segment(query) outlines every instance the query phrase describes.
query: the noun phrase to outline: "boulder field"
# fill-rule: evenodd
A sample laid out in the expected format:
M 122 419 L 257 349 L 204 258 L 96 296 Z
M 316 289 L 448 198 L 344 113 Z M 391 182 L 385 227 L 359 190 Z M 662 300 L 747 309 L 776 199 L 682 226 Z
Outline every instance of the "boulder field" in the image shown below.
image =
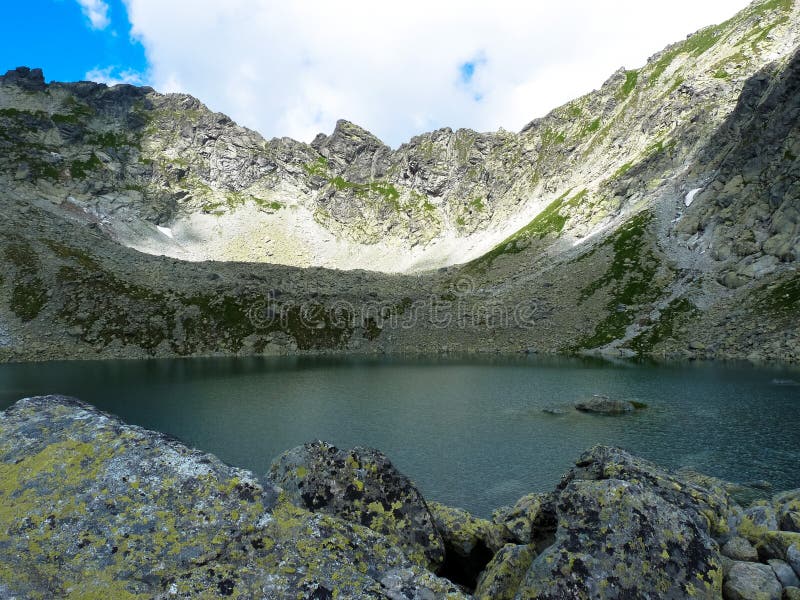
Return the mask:
M 0 598 L 254 598 L 527 599 L 717 598 L 750 600 L 800 598 L 800 489 L 742 507 L 730 496 L 726 482 L 692 473 L 675 474 L 617 448 L 597 446 L 584 453 L 552 492 L 530 494 L 486 519 L 430 501 L 379 451 L 367 448 L 340 449 L 319 440 L 281 454 L 263 477 L 225 464 L 214 456 L 189 448 L 174 438 L 127 424 L 80 401 L 58 395 L 22 399 L 0 415 Z

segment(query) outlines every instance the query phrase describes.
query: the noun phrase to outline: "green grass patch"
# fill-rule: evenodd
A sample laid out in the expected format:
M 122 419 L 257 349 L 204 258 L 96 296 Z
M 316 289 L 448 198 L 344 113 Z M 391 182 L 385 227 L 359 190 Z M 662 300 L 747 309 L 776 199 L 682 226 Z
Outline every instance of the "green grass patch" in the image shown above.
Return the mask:
M 687 298 L 678 298 L 669 303 L 661 312 L 658 322 L 648 330 L 641 333 L 627 344 L 639 354 L 651 352 L 656 345 L 673 337 L 675 333 L 677 325 L 697 310 Z
M 686 80 L 684 76 L 678 76 L 673 82 L 667 92 L 667 96 L 671 94 L 681 86 Z
M 618 99 L 622 100 L 628 97 L 635 88 L 638 82 L 639 72 L 638 70 L 630 70 L 626 72 L 626 80 L 620 90 L 618 94 Z
M 757 51 L 760 43 L 766 40 L 772 31 L 780 25 L 781 25 L 789 21 L 789 16 L 785 16 L 780 18 L 774 22 L 764 27 L 753 36 L 750 39 L 750 43 L 753 50 Z
M 609 298 L 605 306 L 607 314 L 597 325 L 593 333 L 579 340 L 571 350 L 589 349 L 598 348 L 624 336 L 627 328 L 634 320 L 636 312 L 628 307 L 655 301 L 662 293 L 662 289 L 655 282 L 658 263 L 648 245 L 648 229 L 653 217 L 651 213 L 645 212 L 637 215 L 622 226 L 599 246 L 579 259 L 581 262 L 604 248 L 610 248 L 612 257 L 610 264 L 604 274 L 582 289 L 577 303 L 582 304 L 599 291 L 606 288 L 610 289 Z
M 58 113 L 51 116 L 52 121 L 57 125 L 78 124 L 80 120 L 78 116 L 71 114 L 58 114 Z
M 483 199 L 479 198 L 474 198 L 468 203 L 469 207 L 478 212 L 482 212 L 486 209 Z
M 645 149 L 645 153 L 647 156 L 661 153 L 665 151 L 672 152 L 676 146 L 676 141 L 674 140 L 669 141 L 663 140 L 659 140 Z
M 730 74 L 726 71 L 723 69 L 718 69 L 713 75 L 714 78 L 721 79 L 728 79 L 730 78 Z
M 9 307 L 16 316 L 23 322 L 28 322 L 37 317 L 47 302 L 47 297 L 43 282 L 38 278 L 34 278 L 30 280 L 16 284 L 12 291 Z
M 277 211 L 286 207 L 284 203 L 277 201 L 268 201 L 259 197 L 248 194 L 244 194 L 237 192 L 229 192 L 226 196 L 225 204 L 232 210 L 249 202 L 252 202 L 261 208 L 273 211 Z
M 329 164 L 328 159 L 323 156 L 320 156 L 313 162 L 303 165 L 303 168 L 309 175 L 317 177 L 328 177 Z
M 566 140 L 566 134 L 562 132 L 557 131 L 550 128 L 546 128 L 542 135 L 542 141 L 543 145 L 548 146 L 556 144 L 563 144 Z
M 101 134 L 90 135 L 87 141 L 92 144 L 102 148 L 109 148 L 117 150 L 136 145 L 125 134 L 112 131 L 108 131 Z
M 47 291 L 39 274 L 39 259 L 37 254 L 27 242 L 20 241 L 6 246 L 4 253 L 7 262 L 13 266 L 15 271 L 9 307 L 14 314 L 23 322 L 28 322 L 37 317 L 47 302 Z
M 57 180 L 61 177 L 61 173 L 58 167 L 54 164 L 43 161 L 28 160 L 27 163 L 29 167 L 31 175 L 34 180 L 44 178 L 52 180 Z
M 39 111 L 33 111 L 21 110 L 14 108 L 4 108 L 0 110 L 0 117 L 3 117 L 11 119 L 17 119 L 25 117 L 33 117 L 40 120 L 48 118 L 47 112 Z
M 70 168 L 70 173 L 73 178 L 82 179 L 86 178 L 87 175 L 103 166 L 102 163 L 98 157 L 93 152 L 88 159 L 84 161 L 76 160 L 71 163 Z
M 800 310 L 800 277 L 796 274 L 776 285 L 765 288 L 759 294 L 760 300 L 759 305 L 763 307 L 767 312 L 779 315 L 796 316 Z
M 612 175 L 611 179 L 617 179 L 623 176 L 633 167 L 633 163 L 629 162 L 624 164 Z
M 339 175 L 329 180 L 329 183 L 338 191 L 352 190 L 358 197 L 365 197 L 371 194 L 376 194 L 380 196 L 397 210 L 401 210 L 399 202 L 400 194 L 394 185 L 384 182 L 357 183 L 346 180 Z
M 45 243 L 56 255 L 63 259 L 73 260 L 88 270 L 99 270 L 99 264 L 85 251 L 51 240 L 46 240 Z
M 719 26 L 706 28 L 698 32 L 683 42 L 666 51 L 652 66 L 649 75 L 648 86 L 653 87 L 676 58 L 682 54 L 687 54 L 699 57 L 717 43 L 722 37 L 728 23 Z
M 412 201 L 418 205 L 424 212 L 430 214 L 436 211 L 436 207 L 434 204 L 430 202 L 428 196 L 415 191 L 416 190 L 411 190 L 410 194 Z
M 575 104 L 571 104 L 567 106 L 566 113 L 569 118 L 576 119 L 581 117 L 583 113 L 582 109 L 579 105 Z
M 757 4 L 753 8 L 754 12 L 759 13 L 763 13 L 776 10 L 784 12 L 792 11 L 793 0 L 768 0 Z
M 561 233 L 569 217 L 562 214 L 561 209 L 575 207 L 583 201 L 588 194 L 588 190 L 583 190 L 568 200 L 567 199 L 572 190 L 569 190 L 552 202 L 527 225 L 496 246 L 491 250 L 468 264 L 468 268 L 485 268 L 491 265 L 497 257 L 508 254 L 516 254 L 526 249 L 533 238 L 541 240 L 550 234 L 557 235 Z
M 83 117 L 88 118 L 94 115 L 95 113 L 94 109 L 87 104 L 83 103 L 73 96 L 68 96 L 63 102 L 62 106 L 72 114 Z

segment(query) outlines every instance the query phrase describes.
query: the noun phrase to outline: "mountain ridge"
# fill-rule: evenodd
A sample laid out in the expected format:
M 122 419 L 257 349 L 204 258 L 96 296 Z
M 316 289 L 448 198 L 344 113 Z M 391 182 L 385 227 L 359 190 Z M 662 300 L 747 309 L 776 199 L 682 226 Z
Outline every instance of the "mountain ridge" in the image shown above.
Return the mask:
M 800 250 L 796 97 L 789 92 L 797 75 L 799 4 L 782 0 L 756 2 L 723 25 L 708 27 L 654 55 L 641 70 L 619 70 L 601 87 L 526 125 L 519 133 L 442 129 L 417 136 L 393 150 L 363 128 L 343 120 L 308 145 L 286 138 L 265 139 L 187 95 L 159 95 L 151 89 L 88 83 L 46 84 L 40 71 L 13 71 L 0 81 L 0 195 L 4 200 L 7 261 L 0 296 L 0 357 L 275 353 L 302 351 L 533 351 L 797 359 L 798 330 L 787 317 L 800 299 L 795 288 Z M 275 301 L 289 321 L 264 328 L 252 323 L 252 306 Z M 433 328 L 441 304 L 468 316 L 469 323 Z M 298 325 L 298 310 L 310 302 L 324 315 L 308 332 Z M 413 311 L 418 319 L 408 327 L 393 327 L 389 316 Z M 348 325 L 340 327 L 332 311 L 344 299 L 348 305 Z M 533 326 L 511 318 L 530 310 L 536 315 Z M 363 313 L 364 303 L 384 306 L 379 314 Z M 67 334 L 47 326 L 48 318 L 64 324 Z M 505 315 L 505 322 L 489 323 L 494 310 Z M 20 258 L 27 255 L 38 257 L 33 267 Z

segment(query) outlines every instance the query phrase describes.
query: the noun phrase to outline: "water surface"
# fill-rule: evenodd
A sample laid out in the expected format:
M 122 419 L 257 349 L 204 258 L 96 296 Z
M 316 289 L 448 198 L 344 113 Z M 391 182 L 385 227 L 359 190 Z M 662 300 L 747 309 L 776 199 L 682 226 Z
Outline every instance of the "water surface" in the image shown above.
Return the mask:
M 578 359 L 513 358 L 340 358 L 212 359 L 82 362 L 0 365 L 0 410 L 24 396 L 55 393 L 77 396 L 130 422 L 169 433 L 228 462 L 263 474 L 277 453 L 312 439 L 325 439 L 343 447 L 366 445 L 382 449 L 400 469 L 416 481 L 425 496 L 488 516 L 493 508 L 510 503 L 527 492 L 550 490 L 583 450 L 597 443 L 617 445 L 673 468 L 686 466 L 736 482 L 767 480 L 778 489 L 800 488 L 800 386 L 777 384 L 775 380 L 800 380 L 800 371 L 735 364 L 642 365 Z M 569 410 L 559 417 L 542 412 L 545 407 L 567 407 L 595 393 L 648 403 L 648 409 L 620 417 L 592 416 Z

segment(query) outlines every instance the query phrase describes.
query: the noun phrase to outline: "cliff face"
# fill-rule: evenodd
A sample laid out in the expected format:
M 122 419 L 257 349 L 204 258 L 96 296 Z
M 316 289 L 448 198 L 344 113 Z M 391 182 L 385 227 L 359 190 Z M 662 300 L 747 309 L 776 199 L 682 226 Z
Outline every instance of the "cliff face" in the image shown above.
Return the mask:
M 46 83 L 40 70 L 17 69 L 0 78 L 0 193 L 3 202 L 5 257 L 0 315 L 0 347 L 10 356 L 60 355 L 71 348 L 79 355 L 269 352 L 339 348 L 370 351 L 463 349 L 569 351 L 590 349 L 629 353 L 681 353 L 797 359 L 798 331 L 790 319 L 800 300 L 796 266 L 800 253 L 798 174 L 798 59 L 800 7 L 790 0 L 756 2 L 728 22 L 701 31 L 655 55 L 641 70 L 616 72 L 600 89 L 559 108 L 516 133 L 438 130 L 393 149 L 354 124 L 340 120 L 332 134 L 305 144 L 284 138 L 267 141 L 185 95 L 160 95 L 151 89 L 86 83 Z M 266 306 L 288 316 L 280 324 L 252 325 L 253 307 Z M 302 307 L 310 303 L 321 316 L 309 327 L 300 327 Z M 354 269 L 415 275 L 299 270 L 295 267 Z M 433 328 L 443 307 L 463 318 Z M 389 316 L 414 315 L 404 327 L 391 327 Z M 345 302 L 345 325 L 334 315 L 337 302 Z

